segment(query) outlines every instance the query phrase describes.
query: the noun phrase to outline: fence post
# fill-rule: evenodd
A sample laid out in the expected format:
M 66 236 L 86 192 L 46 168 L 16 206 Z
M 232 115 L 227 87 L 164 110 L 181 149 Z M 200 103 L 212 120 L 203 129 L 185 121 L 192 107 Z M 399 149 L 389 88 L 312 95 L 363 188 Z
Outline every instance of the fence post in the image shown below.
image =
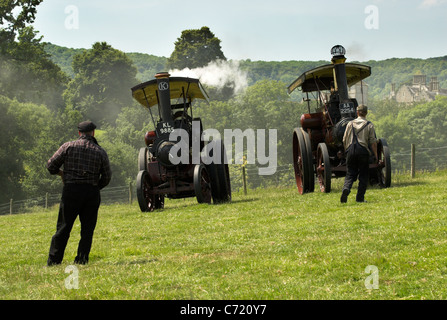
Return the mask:
M 132 182 L 129 182 L 129 205 L 133 204 L 132 203 Z
M 247 191 L 246 178 L 246 173 L 245 164 L 242 168 L 243 182 L 244 191 L 244 195 L 247 195 Z
M 411 178 L 414 178 L 415 176 L 415 144 L 411 144 Z
M 49 197 L 48 191 L 45 196 L 45 209 L 48 209 L 48 195 Z
M 13 212 L 13 199 L 10 199 L 10 213 L 12 216 Z

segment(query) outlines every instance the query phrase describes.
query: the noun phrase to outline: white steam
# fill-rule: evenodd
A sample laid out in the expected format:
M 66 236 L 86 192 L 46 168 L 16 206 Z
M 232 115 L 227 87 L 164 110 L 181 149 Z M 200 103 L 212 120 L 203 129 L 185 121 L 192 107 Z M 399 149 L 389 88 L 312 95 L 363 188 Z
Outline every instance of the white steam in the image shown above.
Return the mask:
M 229 60 L 231 61 L 219 60 L 210 62 L 207 66 L 192 69 L 188 68 L 180 70 L 176 69 L 168 71 L 171 76 L 198 78 L 202 84 L 207 85 L 221 89 L 227 86 L 233 87 L 235 94 L 244 90 L 248 85 L 248 81 L 247 72 L 239 69 L 239 61 Z

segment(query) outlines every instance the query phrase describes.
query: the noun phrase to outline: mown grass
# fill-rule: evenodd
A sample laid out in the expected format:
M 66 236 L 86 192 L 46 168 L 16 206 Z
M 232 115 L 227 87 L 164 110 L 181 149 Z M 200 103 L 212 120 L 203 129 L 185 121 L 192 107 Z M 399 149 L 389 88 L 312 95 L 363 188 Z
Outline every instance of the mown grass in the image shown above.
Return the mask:
M 141 213 L 137 204 L 101 206 L 89 264 L 78 268 L 79 289 L 67 289 L 64 282 L 71 273 L 65 273 L 65 268 L 72 264 L 79 239 L 80 224 L 76 223 L 67 247 L 63 265 L 45 268 L 51 236 L 55 231 L 58 206 L 46 211 L 0 217 L 0 298 L 6 299 L 269 299 L 447 299 L 447 170 L 423 175 L 419 174 L 414 180 L 404 176 L 395 176 L 390 189 L 369 188 L 366 195 L 368 203 L 356 203 L 353 193 L 346 204 L 339 203 L 342 180 L 333 180 L 333 192 L 329 194 L 314 193 L 300 196 L 295 188 L 249 190 L 248 195 L 233 194 L 233 203 L 218 205 L 197 204 L 195 199 L 167 200 L 165 210 L 151 213 Z M 379 289 L 367 289 L 364 282 L 370 274 L 365 273 L 365 268 L 371 265 L 378 267 Z

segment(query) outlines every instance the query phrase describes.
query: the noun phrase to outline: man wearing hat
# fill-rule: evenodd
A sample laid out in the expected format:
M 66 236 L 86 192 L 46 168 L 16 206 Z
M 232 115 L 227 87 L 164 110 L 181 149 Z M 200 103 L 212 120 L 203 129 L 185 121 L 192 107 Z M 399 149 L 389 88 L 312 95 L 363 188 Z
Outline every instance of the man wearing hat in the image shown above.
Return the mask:
M 377 141 L 374 126 L 371 122 L 366 120 L 366 116 L 368 111 L 367 106 L 363 105 L 359 105 L 357 108 L 357 118 L 351 121 L 347 124 L 343 139 L 344 148 L 347 153 L 347 159 L 346 163 L 347 167 L 347 171 L 340 201 L 346 203 L 351 190 L 352 185 L 356 181 L 358 176 L 359 181 L 356 199 L 357 202 L 366 202 L 364 198 L 367 189 L 369 170 L 369 158 L 373 153 L 377 160 Z
M 100 190 L 109 184 L 112 175 L 107 153 L 98 144 L 94 136 L 96 125 L 90 121 L 85 121 L 78 124 L 79 136 L 77 140 L 64 143 L 47 162 L 47 169 L 52 174 L 61 176 L 64 184 L 57 223 L 57 230 L 52 238 L 47 265 L 49 266 L 58 264 L 62 262 L 66 246 L 74 223 L 78 215 L 81 223 L 81 238 L 79 242 L 77 254 L 74 263 L 83 264 L 88 263 L 94 230 L 96 226 L 98 211 L 100 204 Z M 59 169 L 63 166 L 63 170 Z

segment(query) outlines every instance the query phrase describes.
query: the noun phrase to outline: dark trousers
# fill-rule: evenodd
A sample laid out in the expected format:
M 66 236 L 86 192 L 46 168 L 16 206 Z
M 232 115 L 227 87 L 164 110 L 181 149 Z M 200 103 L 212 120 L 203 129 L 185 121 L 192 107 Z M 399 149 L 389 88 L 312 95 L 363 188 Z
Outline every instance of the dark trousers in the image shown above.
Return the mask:
M 78 246 L 77 255 L 75 259 L 75 263 L 87 263 L 91 247 L 94 230 L 96 226 L 98 211 L 101 201 L 99 187 L 86 184 L 64 184 L 57 222 L 57 230 L 51 240 L 51 244 L 49 252 L 48 265 L 61 263 L 63 259 L 65 249 L 74 223 L 78 215 L 81 223 L 81 237 Z
M 343 186 L 343 190 L 348 190 L 348 194 L 349 194 L 353 184 L 357 179 L 358 176 L 359 181 L 357 193 L 356 197 L 356 201 L 364 201 L 364 196 L 366 192 L 368 182 L 369 174 L 369 154 L 361 154 L 361 155 L 357 155 L 347 158 L 347 172 Z

